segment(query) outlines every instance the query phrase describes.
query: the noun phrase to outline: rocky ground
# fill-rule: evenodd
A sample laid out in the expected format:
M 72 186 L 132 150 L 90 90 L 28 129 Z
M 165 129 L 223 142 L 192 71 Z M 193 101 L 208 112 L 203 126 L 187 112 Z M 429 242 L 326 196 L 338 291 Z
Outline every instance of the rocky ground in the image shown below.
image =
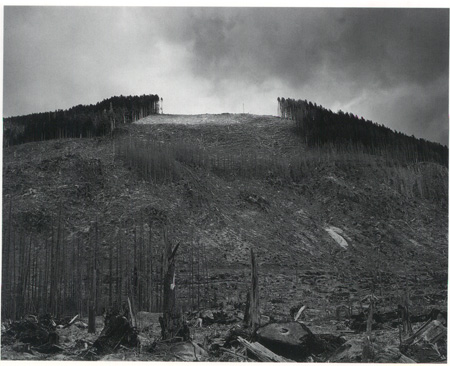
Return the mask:
M 447 309 L 448 227 L 448 170 L 431 163 L 404 165 L 395 164 L 388 159 L 368 155 L 307 150 L 298 140 L 292 121 L 266 116 L 221 114 L 192 116 L 151 116 L 115 131 L 114 135 L 102 138 L 57 140 L 9 147 L 4 149 L 3 172 L 3 218 L 8 217 L 8 201 L 12 201 L 12 216 L 16 225 L 24 228 L 31 227 L 39 234 L 47 231 L 51 217 L 57 213 L 60 203 L 67 207 L 66 226 L 71 233 L 84 232 L 94 217 L 100 216 L 103 233 L 113 232 L 119 223 L 125 223 L 144 214 L 156 221 L 171 223 L 170 237 L 175 242 L 181 241 L 177 269 L 180 303 L 189 306 L 188 290 L 182 286 L 188 281 L 190 238 L 204 243 L 209 272 L 209 295 L 202 307 L 224 306 L 244 303 L 250 280 L 249 249 L 253 247 L 258 261 L 260 280 L 261 312 L 275 321 L 290 320 L 290 308 L 306 304 L 304 323 L 314 332 L 337 334 L 350 330 L 348 322 L 336 318 L 336 307 L 345 303 L 356 314 L 361 311 L 361 299 L 373 292 L 377 297 L 377 311 L 383 313 L 395 310 L 405 291 L 409 292 L 412 314 L 427 314 L 432 308 Z M 181 180 L 164 184 L 150 182 L 117 155 L 117 148 L 124 140 L 185 146 L 196 145 L 207 157 L 226 157 L 223 169 L 214 170 L 193 166 L 186 166 Z M 261 176 L 225 173 L 232 162 L 255 157 L 255 165 L 283 167 L 300 160 L 302 178 L 288 184 L 277 172 L 265 171 Z M 194 329 L 194 340 L 202 345 L 208 339 L 229 330 L 230 326 L 213 324 L 208 328 Z M 123 351 L 119 356 L 128 359 L 173 360 L 170 350 L 164 355 Z M 398 330 L 380 329 L 376 336 L 381 343 L 398 337 Z M 30 355 L 23 353 L 5 353 L 7 349 L 2 346 L 2 357 L 27 359 Z M 235 359 L 222 354 L 214 360 Z M 421 194 L 414 193 L 419 185 L 424 187 Z

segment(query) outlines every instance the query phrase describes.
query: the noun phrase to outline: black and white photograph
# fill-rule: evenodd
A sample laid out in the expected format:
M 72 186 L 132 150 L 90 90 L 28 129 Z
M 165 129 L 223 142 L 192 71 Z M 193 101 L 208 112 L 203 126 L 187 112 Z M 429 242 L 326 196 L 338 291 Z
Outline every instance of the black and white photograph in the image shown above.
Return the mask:
M 447 363 L 448 254 L 449 72 L 449 8 L 411 1 L 408 6 L 354 6 L 319 5 L 223 3 L 219 6 L 144 4 L 83 4 L 2 5 L 3 22 L 2 139 L 1 361 L 80 361 L 368 363 Z

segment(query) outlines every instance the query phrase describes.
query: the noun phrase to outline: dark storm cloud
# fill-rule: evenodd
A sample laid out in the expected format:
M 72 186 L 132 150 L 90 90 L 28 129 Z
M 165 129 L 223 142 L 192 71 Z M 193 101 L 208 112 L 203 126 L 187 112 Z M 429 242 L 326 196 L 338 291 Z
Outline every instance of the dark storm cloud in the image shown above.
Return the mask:
M 379 86 L 391 86 L 403 82 L 428 82 L 445 75 L 448 70 L 448 11 L 437 9 L 284 9 L 189 9 L 174 30 L 168 25 L 168 36 L 183 42 L 192 41 L 195 60 L 192 66 L 199 75 L 220 79 L 234 77 L 238 75 L 245 77 L 257 74 L 260 79 L 276 75 L 292 83 L 299 83 L 307 81 L 321 73 L 324 67 L 336 77 L 375 83 Z
M 168 37 L 182 29 L 180 41 L 192 43 L 191 70 L 199 77 L 214 82 L 220 91 L 226 85 L 226 81 L 245 80 L 251 85 L 258 85 L 269 79 L 277 79 L 295 94 L 290 97 L 307 98 L 301 93 L 308 89 L 308 97 L 319 101 L 328 107 L 335 106 L 342 107 L 365 92 L 366 99 L 354 106 L 365 117 L 391 126 L 403 131 L 447 143 L 448 137 L 448 35 L 449 23 L 448 10 L 436 9 L 201 9 L 189 11 L 181 21 L 176 32 L 169 32 Z M 370 108 L 371 101 L 378 105 L 379 109 Z
M 91 103 L 115 94 L 134 94 L 157 92 L 165 97 L 166 111 L 173 113 L 240 112 L 245 101 L 246 111 L 264 114 L 276 114 L 276 96 L 282 96 L 312 100 L 334 110 L 342 109 L 411 134 L 446 143 L 448 139 L 448 42 L 449 22 L 448 9 L 226 8 L 7 8 L 5 12 L 4 87 L 4 109 L 6 115 L 67 107 L 80 103 Z

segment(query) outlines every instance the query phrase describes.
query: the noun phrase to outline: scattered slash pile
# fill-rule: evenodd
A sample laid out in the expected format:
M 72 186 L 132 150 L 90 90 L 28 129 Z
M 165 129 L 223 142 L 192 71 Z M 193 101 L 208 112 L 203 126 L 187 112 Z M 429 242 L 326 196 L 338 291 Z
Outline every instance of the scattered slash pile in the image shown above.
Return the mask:
M 441 362 L 446 359 L 447 331 L 445 320 L 441 313 L 434 311 L 428 314 L 428 319 L 413 326 L 416 330 L 402 340 L 400 346 L 395 346 L 393 342 L 384 346 L 378 339 L 382 331 L 371 336 L 369 352 L 367 349 L 367 332 L 352 331 L 345 334 L 315 333 L 303 322 L 296 320 L 280 322 L 271 321 L 261 326 L 253 333 L 248 323 L 243 322 L 242 316 L 236 316 L 236 310 L 222 309 L 206 309 L 190 315 L 191 320 L 183 324 L 191 326 L 191 335 L 189 339 L 162 340 L 159 322 L 160 313 L 139 312 L 137 316 L 140 332 L 129 315 L 117 313 L 106 314 L 104 318 L 104 326 L 100 333 L 89 340 L 87 325 L 76 317 L 71 319 L 57 320 L 48 315 L 38 317 L 30 315 L 18 321 L 2 323 L 2 349 L 9 347 L 15 352 L 34 359 L 49 359 L 88 360 L 122 360 L 213 361 L 308 362 L 388 362 L 392 363 Z M 394 321 L 387 314 L 385 323 L 380 318 L 378 324 L 388 326 Z M 398 337 L 398 329 L 393 329 L 391 333 L 392 337 Z M 66 339 L 70 333 L 72 337 L 70 344 Z M 1 357 L 8 359 L 8 352 Z
M 373 294 L 367 298 L 370 302 L 368 310 L 348 321 L 353 330 L 346 331 L 346 337 L 337 332 L 312 331 L 305 316 L 306 305 L 291 309 L 292 320 L 276 321 L 261 314 L 259 304 L 258 271 L 255 255 L 251 249 L 251 282 L 244 313 L 235 308 L 204 309 L 187 317 L 176 304 L 175 285 L 175 257 L 179 244 L 173 249 L 170 242 L 165 238 L 163 314 L 142 312 L 134 313 L 132 303 L 128 297 L 128 308 L 106 312 L 103 321 L 103 329 L 95 340 L 86 340 L 87 325 L 79 320 L 77 316 L 56 321 L 49 315 L 38 317 L 31 315 L 17 321 L 2 324 L 2 358 L 8 359 L 8 352 L 4 352 L 4 347 L 11 344 L 13 352 L 32 355 L 36 359 L 46 359 L 45 355 L 53 355 L 53 359 L 110 360 L 211 361 L 308 362 L 388 362 L 392 363 L 439 362 L 446 360 L 447 335 L 446 314 L 434 308 L 429 314 L 413 317 L 409 311 L 409 299 L 407 291 L 403 303 L 398 305 L 398 312 L 374 313 L 376 298 Z M 68 342 L 66 330 L 70 328 L 82 329 L 81 338 Z M 421 323 L 413 329 L 411 318 Z M 197 331 L 203 335 L 203 343 L 199 342 Z M 395 321 L 400 333 L 392 326 Z M 398 337 L 400 344 L 394 346 Z M 338 320 L 342 317 L 337 310 Z M 232 329 L 227 328 L 233 323 Z

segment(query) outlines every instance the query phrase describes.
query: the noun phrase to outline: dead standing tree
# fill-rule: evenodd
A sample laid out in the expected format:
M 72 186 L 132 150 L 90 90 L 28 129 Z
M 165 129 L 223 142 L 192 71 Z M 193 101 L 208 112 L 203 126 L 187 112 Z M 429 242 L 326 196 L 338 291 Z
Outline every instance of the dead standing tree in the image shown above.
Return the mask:
M 163 317 L 160 317 L 161 332 L 163 341 L 179 337 L 185 340 L 189 340 L 189 331 L 180 311 L 176 306 L 175 277 L 175 256 L 180 243 L 178 243 L 172 251 L 172 244 L 167 238 L 167 231 L 164 227 L 164 239 L 165 249 L 163 257 L 163 271 L 164 275 L 163 294 Z
M 256 335 L 256 331 L 259 326 L 260 321 L 259 304 L 259 298 L 258 279 L 257 266 L 255 256 L 252 248 L 250 252 L 251 256 L 251 278 L 250 301 L 250 325 L 253 337 Z
M 95 322 L 97 302 L 97 253 L 98 231 L 98 222 L 96 219 L 95 226 L 95 235 L 93 252 L 92 269 L 92 276 L 91 280 L 90 295 L 88 313 L 88 333 L 96 333 L 96 326 Z
M 410 302 L 409 299 L 409 292 L 407 287 L 406 289 L 402 299 L 403 304 L 398 304 L 398 309 L 401 315 L 402 321 L 402 330 L 401 335 L 405 338 L 409 336 L 413 333 L 411 323 L 409 309 Z

